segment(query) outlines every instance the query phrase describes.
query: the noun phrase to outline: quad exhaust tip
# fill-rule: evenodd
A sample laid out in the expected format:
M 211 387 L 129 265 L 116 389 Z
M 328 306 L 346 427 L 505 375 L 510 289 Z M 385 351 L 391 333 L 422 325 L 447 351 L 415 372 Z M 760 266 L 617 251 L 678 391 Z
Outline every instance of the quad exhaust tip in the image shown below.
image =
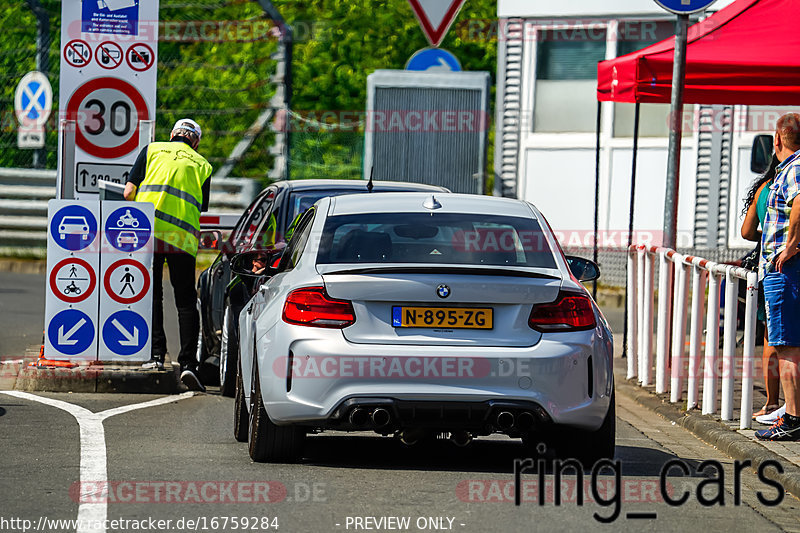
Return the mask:
M 362 426 L 366 424 L 369 418 L 368 413 L 366 410 L 360 408 L 356 408 L 351 411 L 349 416 L 349 420 L 352 425 L 357 426 Z
M 410 446 L 417 444 L 426 434 L 425 430 L 421 428 L 411 428 L 402 431 L 399 434 L 400 441 L 405 445 Z
M 386 409 L 382 408 L 376 408 L 373 412 L 371 416 L 373 424 L 377 427 L 384 427 L 388 425 L 391 420 L 390 413 Z
M 450 433 L 450 441 L 454 444 L 459 447 L 466 447 L 471 443 L 473 439 L 472 435 L 468 432 L 464 431 L 458 431 Z
M 517 417 L 516 421 L 516 425 L 519 430 L 523 431 L 527 431 L 531 429 L 534 425 L 535 421 L 533 414 L 529 412 L 523 412 Z
M 510 412 L 506 411 L 502 411 L 497 415 L 496 422 L 497 427 L 501 429 L 510 429 L 514 425 L 515 419 L 514 415 Z

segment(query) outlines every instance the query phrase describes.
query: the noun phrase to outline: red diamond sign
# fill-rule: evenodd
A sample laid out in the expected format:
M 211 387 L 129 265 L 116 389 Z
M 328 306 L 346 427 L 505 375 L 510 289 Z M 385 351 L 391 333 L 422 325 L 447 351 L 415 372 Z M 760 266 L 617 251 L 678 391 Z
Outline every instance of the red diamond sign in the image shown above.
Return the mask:
M 463 5 L 466 0 L 408 0 L 416 16 L 420 23 L 426 37 L 432 46 L 436 47 L 440 44 Z

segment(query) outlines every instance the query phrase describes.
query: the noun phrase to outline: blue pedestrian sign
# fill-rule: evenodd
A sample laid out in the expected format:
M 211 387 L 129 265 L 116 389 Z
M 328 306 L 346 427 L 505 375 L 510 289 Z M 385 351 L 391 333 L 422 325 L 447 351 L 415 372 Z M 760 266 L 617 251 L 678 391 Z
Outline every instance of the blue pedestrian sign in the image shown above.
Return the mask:
M 148 243 L 152 234 L 151 224 L 147 215 L 132 204 L 114 210 L 106 219 L 104 231 L 108 242 L 115 248 L 123 252 L 133 252 L 142 248 Z
M 656 3 L 666 10 L 679 15 L 687 15 L 702 11 L 711 6 L 717 0 L 655 0 Z
M 149 330 L 146 320 L 140 315 L 130 310 L 121 310 L 109 316 L 102 328 L 102 336 L 106 347 L 116 354 L 124 356 L 129 356 L 141 351 L 148 342 Z
M 50 320 L 48 328 L 48 338 L 53 348 L 66 355 L 77 355 L 83 353 L 92 346 L 95 336 L 95 328 L 89 316 L 81 311 L 74 309 L 68 309 L 58 313 Z
M 413 71 L 440 72 L 457 72 L 462 70 L 461 66 L 457 58 L 449 51 L 439 48 L 425 48 L 415 53 L 409 60 L 406 66 L 406 70 Z
M 50 232 L 52 240 L 63 249 L 70 251 L 79 251 L 91 245 L 95 240 L 98 230 L 98 224 L 96 218 L 90 210 L 80 205 L 68 205 L 58 210 L 50 220 Z

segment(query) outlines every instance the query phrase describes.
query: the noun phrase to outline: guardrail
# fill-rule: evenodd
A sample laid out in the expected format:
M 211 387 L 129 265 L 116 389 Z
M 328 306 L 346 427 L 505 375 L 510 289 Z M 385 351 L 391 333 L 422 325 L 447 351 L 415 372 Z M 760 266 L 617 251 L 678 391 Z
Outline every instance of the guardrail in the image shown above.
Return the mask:
M 47 235 L 47 204 L 49 199 L 56 198 L 56 171 L 12 168 L 0 168 L 0 249 L 7 253 L 16 251 L 27 252 L 34 250 L 42 251 L 46 247 Z M 218 228 L 235 221 L 255 197 L 260 189 L 260 185 L 256 180 L 247 178 L 225 178 L 212 180 L 212 184 L 209 213 L 203 215 L 217 216 L 214 228 Z
M 740 429 L 751 427 L 752 419 L 758 278 L 757 273 L 738 267 L 717 263 L 696 257 L 682 255 L 671 249 L 633 245 L 628 250 L 627 347 L 627 379 L 637 378 L 643 386 L 651 386 L 653 368 L 652 353 L 654 328 L 655 332 L 655 391 L 660 394 L 669 392 L 671 403 L 681 402 L 685 384 L 687 410 L 700 406 L 704 415 L 717 413 L 720 362 L 722 383 L 720 413 L 722 420 L 734 420 L 734 396 L 737 383 L 741 388 Z M 743 279 L 746 283 L 743 350 L 741 362 L 741 380 L 737 382 L 736 340 L 739 284 Z M 654 282 L 656 257 L 659 265 L 658 308 L 655 317 L 653 311 L 655 297 Z M 719 360 L 720 310 L 724 316 L 722 356 Z M 686 356 L 686 319 L 690 322 L 688 362 Z M 706 330 L 705 349 L 701 359 L 703 328 L 704 321 Z M 724 306 L 720 305 L 721 285 L 725 279 Z M 692 303 L 688 310 L 690 277 Z M 702 383 L 702 401 L 698 397 Z

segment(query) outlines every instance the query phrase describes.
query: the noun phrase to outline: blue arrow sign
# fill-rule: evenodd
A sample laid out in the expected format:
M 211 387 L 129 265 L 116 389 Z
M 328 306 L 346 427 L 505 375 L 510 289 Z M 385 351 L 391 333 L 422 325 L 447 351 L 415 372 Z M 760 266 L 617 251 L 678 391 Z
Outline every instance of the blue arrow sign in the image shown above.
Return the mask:
M 76 251 L 84 249 L 93 243 L 97 234 L 98 226 L 95 216 L 85 207 L 78 205 L 70 205 L 62 208 L 55 213 L 50 222 L 50 231 L 52 240 L 61 247 L 70 251 Z
M 110 315 L 103 326 L 102 333 L 104 343 L 114 353 L 124 356 L 135 354 L 143 349 L 148 340 L 149 330 L 146 320 L 141 315 L 129 310 L 122 310 Z
M 414 71 L 443 72 L 457 72 L 462 70 L 458 59 L 450 52 L 446 50 L 438 48 L 425 48 L 415 53 L 409 60 L 406 66 L 406 70 Z
M 668 11 L 673 13 L 686 15 L 702 11 L 711 6 L 716 0 L 655 0 L 656 3 Z
M 79 310 L 67 309 L 56 314 L 51 320 L 48 327 L 48 337 L 52 346 L 61 353 L 68 355 L 76 355 L 85 351 L 92 345 L 95 335 L 95 328 L 89 316 Z
M 151 224 L 147 216 L 134 205 L 119 208 L 114 211 L 106 218 L 105 229 L 105 234 L 108 241 L 114 248 L 124 252 L 132 252 L 140 249 L 146 245 L 152 233 Z

